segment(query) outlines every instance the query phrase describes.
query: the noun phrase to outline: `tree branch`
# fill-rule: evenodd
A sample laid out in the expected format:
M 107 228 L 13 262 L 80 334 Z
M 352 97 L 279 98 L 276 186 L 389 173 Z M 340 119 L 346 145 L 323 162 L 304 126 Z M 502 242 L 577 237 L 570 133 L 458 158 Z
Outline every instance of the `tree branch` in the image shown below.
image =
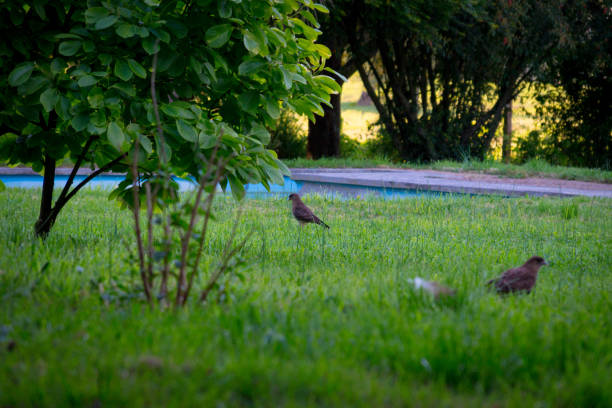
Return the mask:
M 74 179 L 79 169 L 93 142 L 100 137 L 96 135 L 91 135 L 87 141 L 80 154 L 76 162 L 73 167 L 68 179 L 57 200 L 58 202 L 63 200 L 72 185 Z
M 127 153 L 124 153 L 105 165 L 93 172 L 86 178 L 75 187 L 65 198 L 65 202 L 69 201 L 76 193 L 90 181 L 98 175 L 108 170 L 118 163 L 126 157 L 127 157 Z

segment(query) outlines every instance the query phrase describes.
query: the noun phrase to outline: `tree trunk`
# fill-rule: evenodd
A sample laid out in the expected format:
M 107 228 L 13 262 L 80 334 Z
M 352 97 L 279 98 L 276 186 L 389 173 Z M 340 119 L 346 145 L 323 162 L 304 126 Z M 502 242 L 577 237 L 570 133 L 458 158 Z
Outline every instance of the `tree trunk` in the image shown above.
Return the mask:
M 339 156 L 340 152 L 340 136 L 341 114 L 341 94 L 335 94 L 330 96 L 331 107 L 323 105 L 324 116 L 316 116 L 315 122 L 309 122 L 307 150 L 310 156 L 314 159 L 318 159 L 322 157 Z
M 502 156 L 503 161 L 506 163 L 510 163 L 511 157 L 512 130 L 512 100 L 505 106 L 505 111 L 503 131 Z
M 55 220 L 55 215 L 53 215 L 52 201 L 55 175 L 56 160 L 45 154 L 44 167 L 44 174 L 42 191 L 41 202 L 38 220 L 35 225 L 35 231 L 36 235 L 43 238 L 47 236 Z
M 324 116 L 315 116 L 315 123 L 309 122 L 307 144 L 307 149 L 308 157 L 315 159 L 323 157 L 336 157 L 340 155 L 340 129 L 341 111 L 340 94 L 335 95 L 330 95 L 330 103 L 333 107 L 323 105 Z M 326 62 L 326 66 L 348 77 L 354 72 L 346 72 L 347 67 L 342 64 L 342 55 L 347 45 L 344 41 L 339 38 L 336 32 L 332 31 L 325 32 L 320 39 L 321 43 L 327 46 L 331 52 L 331 56 Z M 333 78 L 341 87 L 343 81 L 335 75 L 329 73 L 325 73 Z

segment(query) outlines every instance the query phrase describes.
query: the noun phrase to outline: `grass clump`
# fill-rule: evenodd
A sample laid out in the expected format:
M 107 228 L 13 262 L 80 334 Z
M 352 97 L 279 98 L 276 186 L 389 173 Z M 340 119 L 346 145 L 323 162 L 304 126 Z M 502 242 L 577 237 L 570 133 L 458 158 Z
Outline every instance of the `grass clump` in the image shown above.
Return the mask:
M 179 312 L 149 308 L 137 296 L 107 297 L 111 290 L 133 293 L 138 280 L 124 263 L 126 247 L 132 236 L 130 214 L 107 201 L 104 192 L 88 191 L 75 198 L 45 242 L 35 239 L 31 233 L 39 191 L 10 189 L 0 194 L 0 259 L 0 406 L 128 405 L 133 406 L 381 406 L 385 405 L 462 406 L 501 405 L 608 406 L 611 399 L 612 305 L 609 288 L 612 283 L 612 207 L 607 199 L 516 198 L 449 196 L 384 201 L 376 199 L 348 200 L 312 195 L 304 199 L 332 229 L 297 228 L 285 198 L 246 201 L 238 234 L 256 230 L 242 254 L 251 261 L 243 281 L 231 280 L 227 298 L 202 306 L 194 302 Z M 542 269 L 534 294 L 500 298 L 484 289 L 484 281 L 535 254 L 545 256 L 552 266 Z M 214 202 L 215 217 L 202 269 L 215 260 L 230 232 L 237 205 L 225 196 Z M 456 303 L 441 305 L 413 291 L 406 280 L 419 275 L 458 289 Z

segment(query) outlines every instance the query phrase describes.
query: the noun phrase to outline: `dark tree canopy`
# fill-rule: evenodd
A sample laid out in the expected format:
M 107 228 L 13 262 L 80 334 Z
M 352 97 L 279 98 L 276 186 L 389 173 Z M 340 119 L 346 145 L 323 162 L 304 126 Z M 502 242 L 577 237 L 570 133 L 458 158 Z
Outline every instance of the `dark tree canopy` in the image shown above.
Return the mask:
M 600 1 L 586 0 L 576 2 L 563 8 L 563 16 L 568 22 L 564 35 L 564 45 L 555 52 L 539 78 L 541 84 L 538 99 L 540 103 L 539 116 L 544 121 L 546 136 L 536 154 L 557 164 L 611 168 L 612 162 L 612 5 Z
M 431 2 L 366 2 L 366 10 L 362 16 L 365 29 L 352 38 L 352 51 L 357 52 L 372 43 L 378 50 L 377 58 L 367 58 L 365 64 L 359 68 L 360 75 L 379 112 L 383 131 L 390 139 L 393 147 L 400 158 L 426 161 L 447 158 L 460 158 L 466 154 L 482 158 L 488 150 L 501 120 L 504 106 L 515 97 L 525 84 L 539 68 L 559 42 L 557 3 L 530 0 L 518 1 L 471 2 L 442 0 Z

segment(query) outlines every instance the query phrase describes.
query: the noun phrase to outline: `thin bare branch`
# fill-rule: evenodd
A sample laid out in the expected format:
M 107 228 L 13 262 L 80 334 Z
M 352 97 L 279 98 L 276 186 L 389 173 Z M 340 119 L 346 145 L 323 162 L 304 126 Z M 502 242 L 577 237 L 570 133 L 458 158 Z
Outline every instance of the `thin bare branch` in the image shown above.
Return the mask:
M 144 289 L 146 298 L 149 304 L 150 304 L 152 300 L 145 268 L 145 257 L 141 233 L 140 220 L 139 185 L 138 158 L 139 140 L 136 140 L 134 147 L 134 153 L 133 162 L 131 167 L 132 173 L 133 210 L 138 253 L 140 274 Z
M 185 304 L 192 288 L 195 275 L 196 275 L 201 257 L 203 245 L 205 241 L 209 219 L 210 219 L 211 209 L 216 190 L 216 187 L 223 175 L 223 170 L 230 159 L 225 159 L 222 163 L 218 165 L 214 180 L 212 184 L 215 188 L 207 198 L 205 204 L 204 217 L 204 221 L 198 244 L 198 249 L 196 253 L 196 258 L 189 276 L 187 288 L 184 295 L 182 303 Z
M 188 228 L 181 240 L 181 255 L 179 275 L 179 280 L 177 288 L 177 294 L 175 303 L 177 306 L 183 303 L 183 292 L 183 287 L 185 283 L 186 276 L 185 278 L 186 259 L 189 248 L 189 242 L 191 238 L 197 217 L 200 204 L 203 192 L 209 178 L 215 166 L 215 161 L 219 146 L 219 139 L 217 142 L 209 160 L 205 174 L 201 176 L 195 201 L 191 211 L 190 219 Z M 220 171 L 221 166 L 217 165 L 217 175 Z M 216 183 L 212 186 L 216 187 Z
M 234 249 L 224 255 L 222 262 L 219 266 L 216 271 L 211 277 L 205 288 L 202 292 L 200 298 L 200 302 L 205 302 L 210 292 L 213 288 L 215 284 L 227 268 L 230 259 L 236 255 L 245 245 L 249 239 L 253 232 L 252 230 Z M 237 226 L 238 219 L 234 225 Z
M 154 252 L 153 243 L 153 224 L 152 220 L 153 216 L 153 208 L 154 206 L 152 193 L 150 184 L 148 182 L 144 184 L 146 196 L 147 214 L 147 255 L 148 259 L 147 270 L 147 274 L 149 281 L 149 285 L 152 289 L 153 285 L 153 256 Z
M 171 248 L 171 239 L 170 220 L 168 215 L 164 214 L 164 249 L 166 253 L 164 260 L 163 268 L 161 274 L 162 280 L 161 282 L 159 295 L 160 299 L 166 299 L 167 293 L 167 285 L 168 279 L 170 275 L 169 255 Z

